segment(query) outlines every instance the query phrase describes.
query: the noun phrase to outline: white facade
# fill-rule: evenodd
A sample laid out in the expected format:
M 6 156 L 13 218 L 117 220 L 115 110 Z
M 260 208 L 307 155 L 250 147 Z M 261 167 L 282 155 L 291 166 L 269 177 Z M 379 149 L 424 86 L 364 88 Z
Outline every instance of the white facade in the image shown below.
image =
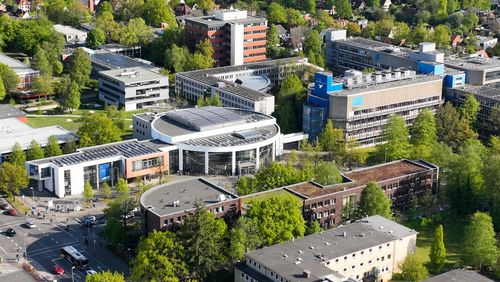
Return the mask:
M 99 72 L 99 99 L 107 104 L 114 105 L 127 111 L 158 105 L 169 98 L 168 91 L 168 77 L 140 67 L 135 67 L 124 70 L 120 69 Z
M 497 38 L 481 36 L 479 36 L 477 41 L 476 44 L 478 48 L 485 49 L 492 48 L 497 44 L 498 40 Z
M 86 42 L 87 36 L 87 32 L 68 26 L 57 24 L 53 26 L 55 30 L 63 35 L 67 44 L 85 44 Z
M 242 65 L 244 62 L 244 29 L 244 25 L 242 24 L 232 23 L 231 26 L 231 65 Z

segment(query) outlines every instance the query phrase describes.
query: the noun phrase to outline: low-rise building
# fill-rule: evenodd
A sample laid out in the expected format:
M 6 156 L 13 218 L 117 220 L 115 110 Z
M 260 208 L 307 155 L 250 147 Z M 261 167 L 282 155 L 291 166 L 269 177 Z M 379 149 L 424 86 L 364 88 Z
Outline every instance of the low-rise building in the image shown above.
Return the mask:
M 141 210 L 144 216 L 145 221 L 145 229 L 148 233 L 154 230 L 164 230 L 177 227 L 183 222 L 186 217 L 193 213 L 198 205 L 202 205 L 208 211 L 214 213 L 217 218 L 223 217 L 229 213 L 237 214 L 239 211 L 239 204 L 237 196 L 214 184 L 204 179 L 198 178 L 185 179 L 172 182 L 152 188 L 147 191 L 142 195 L 140 200 Z
M 456 282 L 492 282 L 494 281 L 474 271 L 461 269 L 457 269 L 450 271 L 431 277 L 423 282 L 447 282 L 451 281 Z
M 125 141 L 79 149 L 74 153 L 31 161 L 26 162 L 26 168 L 31 179 L 37 180 L 40 189 L 45 189 L 53 193 L 60 198 L 67 196 L 79 195 L 83 192 L 85 182 L 88 181 L 94 189 L 98 189 L 106 182 L 112 188 L 119 178 L 132 179 L 139 177 L 152 175 L 167 172 L 169 167 L 168 153 L 159 150 L 166 145 L 156 140 L 139 141 L 135 140 Z
M 484 36 L 478 36 L 477 39 L 476 46 L 481 49 L 485 49 L 492 48 L 497 44 L 498 40 L 497 38 Z
M 68 45 L 84 45 L 86 42 L 87 36 L 87 32 L 74 28 L 74 27 L 57 24 L 55 24 L 54 27 L 55 31 L 59 32 L 60 33 L 64 36 L 65 42 Z
M 103 101 L 104 103 L 114 105 L 127 111 L 145 108 L 151 106 L 157 106 L 161 104 L 169 98 L 168 77 L 141 67 L 134 67 L 126 69 L 117 69 L 99 72 L 98 80 L 99 84 L 98 90 L 99 94 L 99 100 Z
M 435 111 L 443 102 L 442 96 L 443 80 L 441 76 L 427 75 L 417 75 L 413 70 L 395 70 L 365 74 L 358 71 L 346 72 L 343 78 L 335 79 L 331 73 L 322 72 L 316 74 L 315 82 L 308 87 L 308 95 L 303 110 L 303 132 L 308 134 L 310 140 L 315 140 L 322 130 L 328 118 L 333 121 L 333 126 L 344 130 L 346 139 L 354 138 L 362 146 L 372 146 L 381 142 L 383 128 L 392 114 L 400 115 L 405 119 L 407 124 L 411 125 L 413 121 L 421 110 L 427 108 Z
M 394 273 L 400 270 L 399 265 L 408 255 L 415 252 L 417 232 L 379 215 L 364 218 L 356 222 L 290 241 L 250 252 L 245 255 L 245 260 L 235 266 L 235 282 L 267 281 L 306 282 L 331 281 L 339 282 L 374 281 L 389 281 Z
M 7 65 L 11 69 L 18 75 L 19 79 L 19 83 L 17 87 L 17 90 L 28 95 L 29 89 L 30 91 L 35 80 L 39 75 L 39 71 L 35 70 L 31 68 L 19 61 L 3 54 L 0 54 L 0 63 Z
M 84 49 L 89 54 L 91 61 L 92 68 L 91 77 L 97 79 L 99 71 L 102 71 L 118 69 L 127 69 L 136 67 L 140 67 L 145 69 L 159 73 L 160 69 L 152 64 L 152 63 L 145 60 L 135 58 L 135 59 L 118 53 L 114 53 L 106 50 L 96 50 Z
M 496 88 L 500 88 L 500 59 L 496 58 L 486 58 L 478 56 L 472 56 L 468 57 L 450 57 L 445 60 L 445 65 L 447 68 L 462 71 L 465 73 L 465 83 L 472 85 L 489 85 Z
M 310 68 L 317 70 L 322 69 L 308 63 L 307 59 L 303 58 L 288 58 L 286 59 L 272 60 L 263 62 L 248 64 L 241 66 L 231 66 L 215 68 L 178 73 L 175 76 L 175 91 L 177 95 L 181 96 L 193 101 L 206 97 L 213 97 L 218 95 L 224 107 L 234 107 L 269 114 L 274 113 L 275 103 L 275 97 L 267 93 L 273 85 L 278 84 L 289 75 Z

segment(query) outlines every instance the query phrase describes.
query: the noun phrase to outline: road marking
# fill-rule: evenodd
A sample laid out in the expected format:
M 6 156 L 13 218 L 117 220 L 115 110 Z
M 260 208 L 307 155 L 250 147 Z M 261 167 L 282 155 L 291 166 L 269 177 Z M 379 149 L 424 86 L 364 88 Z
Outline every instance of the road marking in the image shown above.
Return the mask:
M 36 250 L 30 252 L 31 255 L 35 255 L 42 254 L 48 252 L 53 251 L 63 246 L 72 245 L 76 243 L 77 243 L 77 241 L 73 241 L 73 242 L 64 243 L 49 247 L 40 248 Z

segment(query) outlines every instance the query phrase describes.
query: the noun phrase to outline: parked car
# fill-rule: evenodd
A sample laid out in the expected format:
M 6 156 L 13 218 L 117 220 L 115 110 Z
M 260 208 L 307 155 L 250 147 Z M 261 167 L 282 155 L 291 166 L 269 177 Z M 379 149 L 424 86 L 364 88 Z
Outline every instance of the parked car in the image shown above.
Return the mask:
M 86 217 L 85 217 L 81 219 L 80 219 L 79 223 L 83 224 L 84 223 L 90 222 L 91 223 L 95 223 L 96 219 L 96 217 L 94 216 L 88 216 Z
M 85 272 L 86 275 L 92 275 L 97 274 L 97 271 L 96 271 L 92 269 L 87 269 Z
M 36 227 L 36 226 L 32 221 L 28 221 L 23 224 L 28 228 L 32 229 Z
M 7 203 L 4 202 L 0 203 L 0 209 L 5 210 L 9 209 L 10 207 L 11 206 Z
M 54 273 L 58 275 L 60 275 L 64 274 L 65 271 L 64 270 L 61 266 L 57 265 L 54 265 L 53 270 Z
M 101 217 L 97 218 L 96 223 L 97 224 L 103 225 L 106 224 L 107 220 L 106 219 L 104 216 L 99 216 Z
M 14 229 L 10 228 L 8 228 L 5 233 L 6 233 L 7 236 L 12 237 L 16 236 L 16 231 Z
M 16 216 L 17 215 L 17 211 L 16 210 L 11 208 L 12 209 L 8 209 L 6 212 L 6 214 L 13 216 Z

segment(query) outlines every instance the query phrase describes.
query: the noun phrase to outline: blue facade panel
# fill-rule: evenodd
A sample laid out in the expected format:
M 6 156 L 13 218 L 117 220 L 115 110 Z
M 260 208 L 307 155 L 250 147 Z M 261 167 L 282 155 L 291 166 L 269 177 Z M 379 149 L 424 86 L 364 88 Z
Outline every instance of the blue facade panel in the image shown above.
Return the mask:
M 440 75 L 444 74 L 444 64 L 437 64 L 426 62 L 418 62 L 417 72 L 424 74 L 429 74 Z
M 465 85 L 465 73 L 459 73 L 457 74 L 447 74 L 444 79 L 444 87 L 447 88 L 451 88 L 460 87 Z

